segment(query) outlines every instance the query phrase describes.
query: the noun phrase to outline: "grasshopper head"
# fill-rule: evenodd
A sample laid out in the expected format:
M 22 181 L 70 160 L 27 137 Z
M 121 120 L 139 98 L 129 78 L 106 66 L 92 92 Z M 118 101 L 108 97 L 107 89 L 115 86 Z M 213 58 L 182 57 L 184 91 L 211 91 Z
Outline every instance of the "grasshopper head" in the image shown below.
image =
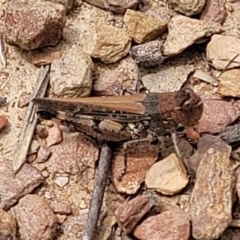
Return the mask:
M 177 92 L 176 91 L 175 99 L 176 107 L 175 109 L 180 123 L 185 126 L 190 127 L 196 125 L 200 119 L 202 115 L 203 109 L 203 102 L 199 96 L 194 92 L 192 88 L 186 87 L 184 88 L 183 88 Z

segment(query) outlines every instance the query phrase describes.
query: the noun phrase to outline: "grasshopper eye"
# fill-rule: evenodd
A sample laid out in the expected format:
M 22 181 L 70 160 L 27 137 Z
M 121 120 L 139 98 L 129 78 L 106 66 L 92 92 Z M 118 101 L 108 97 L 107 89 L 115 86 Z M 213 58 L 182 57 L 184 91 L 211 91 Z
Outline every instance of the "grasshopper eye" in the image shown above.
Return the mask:
M 191 108 L 191 102 L 192 101 L 188 100 L 184 102 L 182 108 L 189 109 Z

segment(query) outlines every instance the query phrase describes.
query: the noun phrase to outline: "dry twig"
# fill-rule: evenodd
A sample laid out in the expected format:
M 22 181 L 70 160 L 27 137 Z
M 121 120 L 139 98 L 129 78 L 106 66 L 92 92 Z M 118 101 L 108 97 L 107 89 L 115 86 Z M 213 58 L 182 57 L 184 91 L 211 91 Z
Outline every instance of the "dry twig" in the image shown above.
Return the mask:
M 24 163 L 26 159 L 29 147 L 31 143 L 32 137 L 33 136 L 37 121 L 37 117 L 35 113 L 35 108 L 32 102 L 30 102 L 27 111 L 21 131 L 21 134 L 18 141 L 17 147 L 13 161 L 13 173 L 16 174 Z M 48 73 L 49 71 L 49 66 L 48 64 L 45 68 L 41 68 L 38 79 L 36 88 L 32 94 L 32 98 L 37 97 L 43 97 L 45 94 L 48 85 L 49 79 Z
M 96 176 L 94 191 L 93 192 L 88 215 L 88 218 L 86 222 L 85 229 L 84 231 L 82 240 L 92 240 L 96 239 L 94 236 L 96 230 L 103 199 L 104 194 L 106 185 L 107 178 L 110 166 L 111 160 L 111 150 L 107 144 L 104 144 L 101 149 L 101 153 L 100 154 L 98 170 Z
M 0 34 L 0 60 L 4 68 L 6 67 L 6 58 L 4 44 L 2 36 Z

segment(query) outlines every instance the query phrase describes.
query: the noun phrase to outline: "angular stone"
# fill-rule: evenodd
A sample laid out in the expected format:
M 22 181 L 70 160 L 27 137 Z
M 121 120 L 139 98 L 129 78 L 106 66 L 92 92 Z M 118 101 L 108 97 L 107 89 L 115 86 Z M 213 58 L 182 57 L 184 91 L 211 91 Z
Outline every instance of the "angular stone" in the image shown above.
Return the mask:
M 146 7 L 144 6 L 142 10 L 141 8 L 141 11 L 148 15 L 156 17 L 160 19 L 161 20 L 163 20 L 168 23 L 173 16 L 177 14 L 176 13 L 174 10 L 167 7 L 158 6 L 154 6 Z
M 49 51 L 40 52 L 36 52 L 31 58 L 31 63 L 38 66 L 50 64 L 55 60 L 57 60 L 61 59 L 62 55 L 62 53 L 57 51 L 51 51 L 47 50 Z
M 1 214 L 0 223 L 0 239 L 3 240 L 8 240 L 15 239 L 16 237 L 17 227 L 16 222 L 12 215 L 5 211 L 0 208 L 0 216 Z
M 63 221 L 64 223 L 67 218 L 67 216 L 65 215 L 60 214 L 56 214 L 57 221 L 59 224 L 63 224 Z
M 207 60 L 210 61 L 215 68 L 221 70 L 225 70 L 238 67 L 240 66 L 240 40 L 238 37 L 232 36 L 227 36 L 216 34 L 212 36 L 212 37 L 206 48 L 206 52 Z
M 85 36 L 84 42 L 85 46 L 84 51 L 92 57 L 100 60 L 105 63 L 112 63 L 116 62 L 128 54 L 131 44 L 131 40 L 126 31 L 116 27 L 108 25 L 97 23 L 95 27 L 91 27 L 88 32 Z
M 48 202 L 44 198 L 37 195 L 31 195 L 29 194 L 22 198 L 19 202 L 15 207 L 11 209 L 18 223 L 20 235 L 21 235 L 21 239 L 30 240 L 45 240 L 52 239 L 56 236 L 57 224 L 57 220 Z
M 0 208 L 7 210 L 8 209 L 17 202 L 20 198 L 29 193 L 30 193 L 39 185 L 44 181 L 44 178 L 39 170 L 29 164 L 24 164 L 20 171 L 16 174 L 15 178 L 13 178 L 12 169 L 12 162 L 10 161 L 4 160 L 0 160 L 0 198 L 1 200 L 0 204 Z
M 130 53 L 136 63 L 141 66 L 146 67 L 152 67 L 160 64 L 163 62 L 164 58 L 162 54 L 162 42 L 158 40 L 154 40 L 156 41 L 151 41 L 147 43 L 133 46 L 130 51 Z
M 8 1 L 6 5 L 5 13 L 4 26 L 4 36 L 7 42 L 11 44 L 17 45 L 22 48 L 27 50 L 31 50 L 46 46 L 53 46 L 57 44 L 61 38 L 66 19 L 66 10 L 62 5 L 46 1 L 32 1 L 26 0 L 22 1 L 18 0 Z
M 190 203 L 191 208 L 190 213 L 192 221 L 192 234 L 195 239 L 218 239 L 228 226 L 232 219 L 233 191 L 235 183 L 234 180 L 234 171 L 230 161 L 231 147 L 221 142 L 221 147 L 210 147 L 203 155 L 197 170 L 195 185 L 191 194 Z
M 116 217 L 119 224 L 124 231 L 124 232 L 129 233 L 134 229 L 136 225 L 142 218 L 151 208 L 153 206 L 149 198 L 145 195 L 141 195 L 134 198 L 129 201 L 126 201 L 116 209 L 115 214 Z
M 51 65 L 50 78 L 50 84 L 53 90 L 54 94 L 58 96 L 71 98 L 75 97 L 88 96 L 92 89 L 92 72 L 93 64 L 91 58 L 87 55 L 82 53 L 79 49 L 75 49 L 73 47 L 67 50 L 63 55 L 62 58 L 57 60 L 53 61 Z
M 60 176 L 62 175 L 58 176 L 60 175 L 56 176 L 55 181 L 54 179 L 55 184 L 62 188 L 67 185 L 69 181 L 69 177 L 67 176 Z
M 134 231 L 134 236 L 141 240 L 188 240 L 190 236 L 190 223 L 188 217 L 188 215 L 182 210 L 176 208 L 171 210 L 162 212 L 162 213 L 155 216 L 152 216 L 143 221 L 140 225 L 138 225 Z
M 124 152 L 116 152 L 113 158 L 112 169 L 112 180 L 117 192 L 122 193 L 131 194 L 135 194 L 138 190 L 145 179 L 146 173 L 153 163 L 157 160 L 158 156 L 159 150 L 156 146 L 148 143 L 138 143 L 138 144 L 127 148 Z M 125 167 L 125 161 L 128 164 Z
M 21 108 L 25 107 L 29 104 L 31 96 L 32 95 L 28 92 L 22 92 L 22 93 L 19 98 L 17 105 L 20 109 Z
M 35 154 L 33 153 L 37 153 L 38 149 L 39 149 L 40 145 L 39 141 L 35 140 L 34 139 L 31 143 L 30 147 L 28 151 L 28 155 Z
M 56 143 L 60 143 L 62 140 L 62 133 L 58 125 L 54 125 L 53 127 L 49 128 L 48 133 L 48 135 L 46 139 L 47 145 L 48 147 L 58 144 Z
M 235 144 L 239 142 L 240 140 L 240 124 L 236 124 L 228 126 L 227 126 L 219 135 L 223 141 L 230 145 L 231 144 Z M 240 148 L 236 149 L 235 151 L 238 153 L 240 153 Z
M 179 15 L 177 15 L 173 17 L 172 18 L 168 25 L 168 29 L 169 33 L 165 42 L 164 41 L 163 50 L 164 55 L 168 57 L 176 55 L 182 52 L 188 47 L 195 43 L 196 41 L 205 37 L 208 37 L 215 33 L 221 32 L 221 28 L 220 24 L 215 23 L 211 22 L 206 22 L 202 20 L 194 19 L 187 17 Z
M 172 195 L 176 193 L 181 191 L 188 183 L 189 179 L 188 180 L 187 172 L 182 162 L 175 154 L 176 153 L 173 153 L 169 155 L 169 156 L 162 160 L 152 165 L 152 166 L 147 172 L 145 181 L 147 188 L 154 189 L 158 192 L 159 192 L 166 195 Z
M 51 154 L 51 150 L 46 146 L 45 145 L 41 145 L 41 146 L 38 151 L 37 154 L 37 161 L 38 163 L 42 163 L 46 161 L 47 161 Z
M 213 148 L 219 150 L 220 150 L 226 146 L 226 145 L 220 138 L 220 137 L 207 134 L 204 134 L 200 139 L 198 142 L 197 147 L 197 152 L 196 150 L 192 156 L 191 156 L 189 160 L 186 161 L 186 164 L 189 170 L 194 172 L 195 174 L 202 159 L 204 154 L 209 148 Z
M 166 25 L 167 23 L 163 20 L 161 20 L 153 16 L 150 16 L 141 12 L 136 11 L 128 9 L 125 14 L 123 20 L 126 25 L 129 36 L 133 38 L 135 42 L 140 43 L 141 43 L 155 39 L 155 38 L 166 30 Z
M 239 93 L 240 86 L 240 70 L 238 69 L 232 69 L 222 73 L 222 75 L 218 78 L 220 82 L 219 85 L 217 92 L 221 95 L 224 96 L 228 96 L 240 98 L 240 91 Z
M 71 205 L 69 203 L 59 202 L 52 202 L 51 205 L 52 208 L 54 213 L 65 214 L 67 215 L 71 213 L 72 209 L 71 211 Z
M 224 21 L 226 14 L 225 5 L 225 1 L 223 0 L 207 0 L 204 8 L 201 14 L 200 19 L 205 21 L 212 22 L 221 23 Z
M 81 173 L 88 168 L 94 168 L 95 162 L 98 158 L 99 149 L 95 146 L 91 140 L 85 136 L 77 132 L 68 132 L 68 130 L 63 130 L 63 138 L 62 142 L 49 148 L 52 152 L 52 153 L 49 159 L 46 163 L 48 167 L 49 172 L 54 173 L 60 173 L 77 174 Z
M 142 77 L 142 81 L 144 86 L 151 92 L 161 92 L 176 91 L 180 89 L 184 82 L 186 82 L 188 76 L 194 69 L 193 65 L 187 65 L 189 66 L 181 65 L 175 66 L 177 65 L 171 66 L 164 65 L 162 66 L 161 67 L 161 71 L 160 71 L 156 73 L 148 74 Z
M 227 126 L 236 120 L 240 115 L 240 113 L 238 107 L 234 105 L 234 102 L 222 100 L 221 98 L 215 95 L 216 96 L 212 95 L 211 96 L 203 97 L 205 101 L 204 102 L 204 106 L 202 116 L 196 128 L 199 133 L 218 133 L 224 130 L 226 126 Z
M 197 14 L 201 13 L 204 7 L 206 2 L 208 1 L 204 0 L 180 0 L 182 1 L 176 0 L 168 0 L 167 2 L 172 6 L 174 10 L 179 12 L 187 16 L 197 15 Z
M 62 224 L 61 228 L 63 232 L 63 233 L 59 238 L 59 240 L 74 239 L 82 239 L 82 235 L 85 225 L 88 215 L 88 209 L 81 209 L 78 214 L 74 216 L 69 216 L 66 221 Z
M 124 72 L 122 72 L 118 70 L 106 70 L 104 73 L 100 74 L 99 78 L 98 79 L 94 81 L 93 90 L 96 95 L 108 96 L 112 96 L 114 95 L 119 96 L 124 88 L 131 87 L 131 80 L 128 74 Z
M 123 13 L 128 9 L 136 9 L 137 6 L 140 1 L 138 0 L 106 0 L 104 1 L 105 7 L 106 9 L 111 11 L 114 12 L 119 13 Z
M 200 70 L 195 70 L 193 76 L 192 75 L 193 80 L 197 80 L 196 81 L 200 80 L 210 84 L 214 86 L 215 87 L 219 86 L 218 85 L 218 79 L 215 77 L 204 71 Z

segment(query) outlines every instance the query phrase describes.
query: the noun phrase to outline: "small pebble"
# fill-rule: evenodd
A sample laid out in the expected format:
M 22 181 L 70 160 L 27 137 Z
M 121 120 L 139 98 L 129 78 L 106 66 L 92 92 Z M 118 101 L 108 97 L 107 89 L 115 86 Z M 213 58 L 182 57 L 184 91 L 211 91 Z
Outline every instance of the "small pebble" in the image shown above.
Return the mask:
M 29 156 L 27 160 L 28 163 L 31 163 L 36 160 L 37 156 L 36 154 L 33 154 Z
M 31 94 L 27 92 L 23 92 L 20 96 L 17 104 L 18 108 L 22 108 L 28 106 L 28 105 L 30 101 Z
M 45 170 L 41 172 L 44 178 L 45 178 L 49 177 L 49 173 Z
M 45 145 L 41 145 L 38 151 L 37 156 L 38 161 L 36 162 L 40 163 L 44 163 L 43 162 L 47 161 L 51 154 L 51 150 L 46 146 Z
M 58 214 L 56 214 L 57 220 L 58 223 L 61 224 L 64 222 L 65 222 L 65 221 L 67 217 L 66 215 Z
M 69 180 L 69 178 L 65 176 L 60 176 L 56 177 L 55 181 L 54 179 L 55 184 L 59 186 L 59 187 L 63 187 L 68 184 Z
M 8 122 L 7 118 L 4 116 L 0 116 L 0 132 L 5 128 Z
M 44 139 L 48 137 L 48 133 L 47 129 L 43 126 L 42 125 L 38 125 L 36 128 L 36 132 L 38 136 L 40 139 Z

